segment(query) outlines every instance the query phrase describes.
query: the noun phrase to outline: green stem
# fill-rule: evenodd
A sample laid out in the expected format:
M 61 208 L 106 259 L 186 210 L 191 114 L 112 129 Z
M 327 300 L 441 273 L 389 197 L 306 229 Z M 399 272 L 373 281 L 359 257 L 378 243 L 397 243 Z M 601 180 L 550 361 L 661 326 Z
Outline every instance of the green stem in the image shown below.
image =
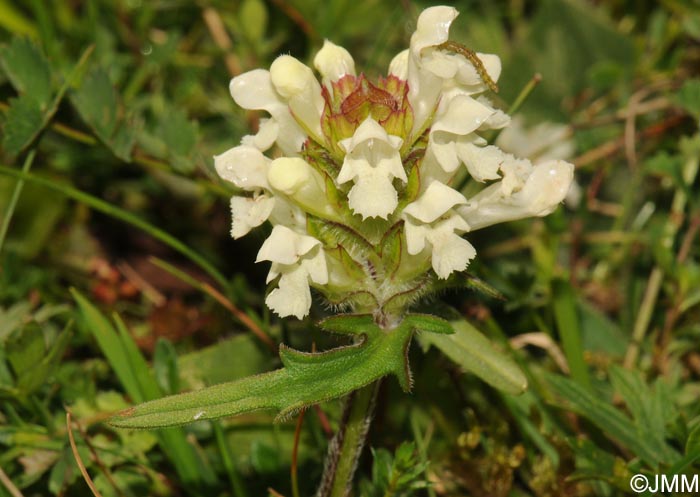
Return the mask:
M 232 492 L 235 497 L 247 497 L 247 493 L 240 474 L 234 464 L 224 432 L 219 421 L 213 421 L 212 423 L 217 443 L 228 478 L 231 485 Z
M 16 183 L 13 192 L 2 220 L 2 224 L 0 227 L 0 252 L 1 252 L 7 232 L 22 190 L 24 185 L 24 180 L 20 178 Z M 35 155 L 35 151 L 31 150 L 27 156 L 23 165 L 22 172 L 26 173 L 29 171 Z
M 352 482 L 359 458 L 362 451 L 371 421 L 381 380 L 378 380 L 354 392 L 347 396 L 340 425 L 336 434 L 330 444 L 321 484 L 317 493 L 317 497 L 347 497 L 350 493 L 352 486 Z

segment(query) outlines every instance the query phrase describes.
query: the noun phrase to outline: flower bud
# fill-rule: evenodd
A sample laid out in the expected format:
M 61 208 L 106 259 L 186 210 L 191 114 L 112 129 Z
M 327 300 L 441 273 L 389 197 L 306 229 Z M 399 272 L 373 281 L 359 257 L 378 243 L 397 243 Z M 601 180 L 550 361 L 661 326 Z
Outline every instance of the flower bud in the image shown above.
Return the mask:
M 268 173 L 268 180 L 272 188 L 286 195 L 304 210 L 320 217 L 331 219 L 337 218 L 337 214 L 327 200 L 324 185 L 323 177 L 306 162 L 300 158 L 281 157 L 272 161 Z
M 346 75 L 355 75 L 355 67 L 353 58 L 345 48 L 336 45 L 328 40 L 325 40 L 322 48 L 317 54 L 314 59 L 314 65 L 323 78 L 324 84 L 328 85 L 332 81 L 336 81 Z
M 270 68 L 270 75 L 272 84 L 279 95 L 287 101 L 290 109 L 297 120 L 320 143 L 324 142 L 320 123 L 325 103 L 321 93 L 321 88 L 311 69 L 293 57 L 286 55 L 282 55 L 273 62 Z

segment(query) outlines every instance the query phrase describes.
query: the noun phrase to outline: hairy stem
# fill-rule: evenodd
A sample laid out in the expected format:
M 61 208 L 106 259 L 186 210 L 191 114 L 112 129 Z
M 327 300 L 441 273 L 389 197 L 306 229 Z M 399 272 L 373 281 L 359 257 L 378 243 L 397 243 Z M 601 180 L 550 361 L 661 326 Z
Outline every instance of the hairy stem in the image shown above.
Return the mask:
M 347 497 L 352 487 L 352 482 L 359 458 L 362 451 L 371 421 L 381 380 L 377 380 L 347 396 L 339 428 L 329 446 L 324 469 L 324 473 L 316 497 Z

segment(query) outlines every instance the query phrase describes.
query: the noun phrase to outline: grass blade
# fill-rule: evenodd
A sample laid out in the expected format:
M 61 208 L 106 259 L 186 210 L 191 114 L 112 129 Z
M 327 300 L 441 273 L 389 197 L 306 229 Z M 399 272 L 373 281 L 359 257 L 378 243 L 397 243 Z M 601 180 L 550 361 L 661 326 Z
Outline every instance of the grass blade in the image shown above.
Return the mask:
M 169 246 L 183 255 L 199 266 L 213 278 L 222 288 L 226 288 L 228 283 L 225 277 L 209 262 L 199 254 L 173 236 L 127 211 L 113 205 L 98 198 L 69 186 L 58 183 L 46 178 L 29 173 L 17 171 L 9 167 L 0 165 L 0 174 L 22 179 L 60 193 L 103 213 L 125 222 L 140 229 Z

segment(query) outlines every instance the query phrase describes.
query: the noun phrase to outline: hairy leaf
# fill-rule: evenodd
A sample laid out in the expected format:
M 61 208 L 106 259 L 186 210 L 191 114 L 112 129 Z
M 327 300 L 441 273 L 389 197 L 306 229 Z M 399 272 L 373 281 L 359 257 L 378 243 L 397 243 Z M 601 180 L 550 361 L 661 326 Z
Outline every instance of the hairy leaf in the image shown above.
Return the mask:
M 406 354 L 411 337 L 416 329 L 441 333 L 449 333 L 449 324 L 433 317 L 410 315 L 393 329 L 385 330 L 377 326 L 370 315 L 341 315 L 326 319 L 320 324 L 324 329 L 337 333 L 355 335 L 357 339 L 353 344 L 321 353 L 306 353 L 282 346 L 279 353 L 285 368 L 235 381 L 209 387 L 201 390 L 168 397 L 129 408 L 110 420 L 113 425 L 126 428 L 148 428 L 178 425 L 198 420 L 234 415 L 257 410 L 278 410 L 277 419 L 282 419 L 306 406 L 339 397 L 364 386 L 388 374 L 395 374 L 404 390 L 409 390 L 411 383 Z

